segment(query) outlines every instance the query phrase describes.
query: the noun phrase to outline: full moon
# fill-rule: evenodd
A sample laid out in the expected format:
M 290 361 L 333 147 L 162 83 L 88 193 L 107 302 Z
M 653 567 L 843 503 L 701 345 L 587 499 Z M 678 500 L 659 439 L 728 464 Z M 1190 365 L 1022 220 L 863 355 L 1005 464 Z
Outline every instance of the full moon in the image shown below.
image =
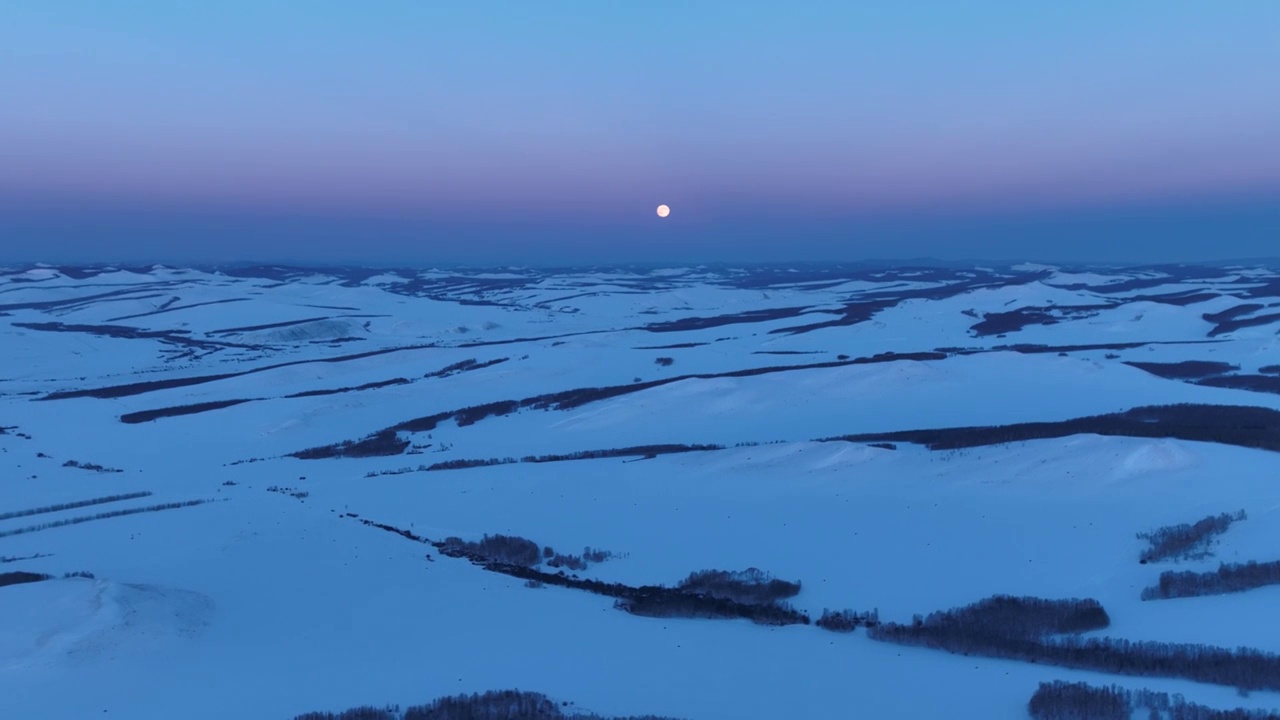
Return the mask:
M 656 212 L 658 216 L 664 218 L 668 216 L 670 212 L 670 209 L 667 205 L 663 204 L 657 207 Z

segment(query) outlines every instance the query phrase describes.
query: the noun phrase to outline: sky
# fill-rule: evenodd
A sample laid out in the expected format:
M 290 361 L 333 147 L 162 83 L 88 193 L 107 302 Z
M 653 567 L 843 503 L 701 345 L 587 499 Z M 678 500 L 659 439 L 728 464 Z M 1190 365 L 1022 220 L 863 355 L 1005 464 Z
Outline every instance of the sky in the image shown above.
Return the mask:
M 1273 0 L 1034 3 L 1016 0 L 863 2 L 651 1 L 624 2 L 241 0 L 0 0 L 0 261 L 547 264 L 653 261 L 771 261 L 915 258 L 1154 262 L 1280 256 L 1280 5 Z M 653 211 L 661 202 L 673 211 L 663 220 Z

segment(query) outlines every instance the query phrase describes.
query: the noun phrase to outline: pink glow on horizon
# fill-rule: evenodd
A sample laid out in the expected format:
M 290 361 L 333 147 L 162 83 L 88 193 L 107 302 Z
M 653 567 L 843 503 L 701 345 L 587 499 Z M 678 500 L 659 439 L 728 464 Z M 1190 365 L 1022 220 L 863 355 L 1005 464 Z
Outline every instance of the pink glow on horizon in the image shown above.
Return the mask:
M 1222 143 L 1204 139 L 1164 148 L 1107 143 L 1097 148 L 1059 138 L 1056 145 L 1037 144 L 1028 138 L 950 140 L 902 139 L 870 147 L 777 147 L 748 154 L 732 147 L 640 151 L 599 143 L 575 147 L 519 146 L 481 152 L 480 143 L 439 147 L 367 143 L 325 148 L 303 138 L 268 144 L 219 137 L 196 143 L 122 137 L 115 144 L 77 142 L 70 138 L 36 138 L 14 145 L 0 174 L 0 189 L 5 195 L 252 210 L 424 214 L 461 218 L 489 216 L 575 218 L 588 223 L 626 215 L 659 196 L 675 198 L 716 215 L 766 207 L 772 212 L 825 215 L 894 210 L 979 207 L 1032 208 L 1160 199 L 1198 193 L 1223 194 L 1273 191 L 1280 187 L 1280 156 L 1264 149 L 1280 145 L 1272 133 Z

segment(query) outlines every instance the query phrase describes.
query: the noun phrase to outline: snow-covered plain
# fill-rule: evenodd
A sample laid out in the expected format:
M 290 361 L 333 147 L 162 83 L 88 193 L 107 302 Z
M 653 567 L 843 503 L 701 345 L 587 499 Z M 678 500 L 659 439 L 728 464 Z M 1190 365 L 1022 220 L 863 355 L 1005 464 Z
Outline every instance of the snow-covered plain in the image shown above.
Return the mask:
M 1221 537 L 1210 559 L 1182 562 L 1180 570 L 1280 557 L 1280 454 L 1182 439 L 1080 436 L 950 451 L 816 441 L 844 434 L 1057 420 L 1179 402 L 1280 408 L 1280 395 L 1166 379 L 1126 363 L 1227 362 L 1245 376 L 1279 363 L 1280 275 L 1266 268 L 1061 268 L 1027 265 L 1001 269 L 861 268 L 682 268 L 541 272 L 30 267 L 0 271 L 0 515 L 143 490 L 151 496 L 0 520 L 0 570 L 95 575 L 0 587 L 0 718 L 279 718 L 364 704 L 413 704 L 454 693 L 513 688 L 542 692 L 594 712 L 690 718 L 1021 718 L 1037 683 L 1062 678 L 1175 692 L 1212 707 L 1280 708 L 1280 696 L 1175 680 L 1121 677 L 891 645 L 805 626 L 637 617 L 614 609 L 610 599 L 560 587 L 535 588 L 358 522 L 351 514 L 438 539 L 514 533 L 563 550 L 600 547 L 625 554 L 579 574 L 634 585 L 675 583 L 693 570 L 759 568 L 804 585 L 793 604 L 816 617 L 825 608 L 875 609 L 892 622 L 1001 593 L 1099 599 L 1113 619 L 1106 636 L 1280 650 L 1276 587 L 1217 597 L 1142 603 L 1138 593 L 1169 566 L 1139 566 L 1137 532 L 1243 508 L 1250 516 Z M 400 435 L 410 446 L 393 455 L 300 460 L 289 454 L 468 407 L 578 389 L 637 384 L 646 388 L 564 409 L 527 409 Z M 725 445 L 711 452 L 420 471 L 433 463 L 669 443 Z M 211 503 L 7 534 L 44 523 L 192 499 Z M 239 404 L 127 423 L 134 413 L 233 400 Z M 851 364 L 884 353 L 918 355 Z

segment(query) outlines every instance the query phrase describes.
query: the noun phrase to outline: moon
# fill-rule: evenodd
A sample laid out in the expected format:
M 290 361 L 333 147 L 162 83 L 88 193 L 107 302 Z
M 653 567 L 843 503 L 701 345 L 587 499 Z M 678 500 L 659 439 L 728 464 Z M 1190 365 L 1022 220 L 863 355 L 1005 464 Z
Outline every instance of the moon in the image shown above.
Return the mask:
M 664 218 L 668 216 L 670 212 L 670 208 L 664 204 L 660 204 L 656 209 L 656 213 L 660 218 Z

